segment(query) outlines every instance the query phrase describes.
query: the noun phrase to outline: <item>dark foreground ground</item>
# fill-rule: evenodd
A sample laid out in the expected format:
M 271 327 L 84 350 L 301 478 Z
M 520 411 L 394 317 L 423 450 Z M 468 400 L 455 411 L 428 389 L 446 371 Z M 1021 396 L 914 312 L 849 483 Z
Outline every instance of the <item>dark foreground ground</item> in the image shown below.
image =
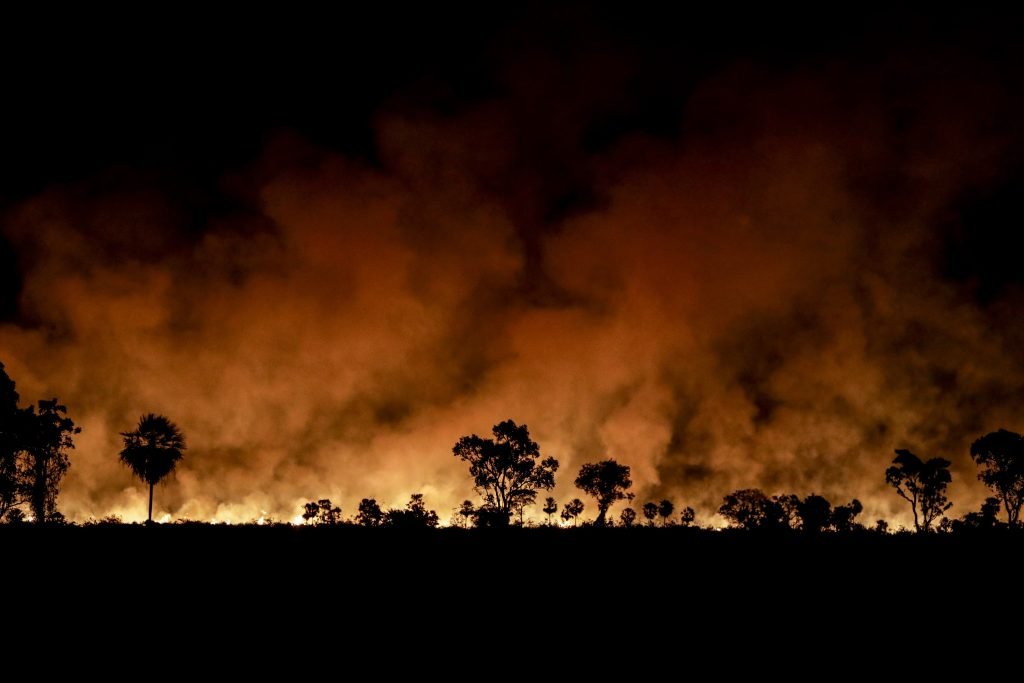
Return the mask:
M 876 648 L 926 646 L 947 654 L 974 647 L 973 637 L 983 637 L 987 648 L 1000 638 L 1018 639 L 1024 535 L 931 536 L 859 534 L 809 537 L 684 529 L 511 529 L 491 532 L 450 529 L 424 532 L 339 528 L 142 525 L 38 528 L 0 527 L 2 607 L 26 633 L 38 622 L 74 637 L 239 638 L 250 647 L 295 637 L 300 642 L 345 642 L 347 656 L 375 651 L 383 641 L 403 650 L 412 646 L 449 647 L 482 640 L 499 649 L 512 640 L 563 647 L 573 643 L 602 648 L 641 648 L 660 661 L 725 643 L 782 654 L 812 647 L 862 656 Z
M 41 528 L 0 526 L 0 552 L 8 560 L 0 571 L 25 571 L 62 582 L 68 592 L 85 597 L 92 592 L 139 594 L 154 592 L 184 598 L 212 596 L 219 600 L 296 602 L 312 598 L 320 604 L 355 605 L 382 595 L 429 607 L 454 602 L 495 600 L 541 604 L 547 601 L 579 606 L 607 604 L 616 608 L 651 609 L 643 601 L 652 600 L 662 609 L 694 606 L 695 601 L 730 603 L 751 601 L 768 607 L 824 599 L 835 606 L 869 597 L 896 599 L 905 592 L 942 591 L 951 599 L 974 591 L 957 589 L 964 584 L 981 589 L 1010 568 L 1023 566 L 1024 534 L 958 536 L 864 533 L 813 537 L 683 529 L 511 529 L 499 531 L 436 530 L 419 532 L 383 529 L 185 525 L 125 525 Z
M 334 666 L 340 672 L 369 666 L 383 681 L 404 670 L 446 680 L 479 674 L 479 661 L 495 677 L 632 680 L 700 669 L 731 681 L 742 672 L 804 672 L 818 680 L 846 680 L 853 671 L 871 675 L 887 670 L 893 657 L 918 671 L 942 671 L 951 661 L 991 663 L 1004 656 L 1015 660 L 1020 634 L 1023 535 L 930 536 L 858 534 L 812 538 L 679 529 L 517 529 L 483 532 L 449 529 L 427 532 L 333 528 L 138 525 L 48 528 L 0 527 L 0 611 L 9 624 L 0 645 L 7 654 L 20 650 L 10 635 L 85 644 L 95 666 L 122 650 L 148 659 L 160 652 L 169 659 L 156 668 L 209 660 L 259 673 L 263 666 L 294 666 L 288 681 Z M 241 670 L 220 671 L 239 679 Z

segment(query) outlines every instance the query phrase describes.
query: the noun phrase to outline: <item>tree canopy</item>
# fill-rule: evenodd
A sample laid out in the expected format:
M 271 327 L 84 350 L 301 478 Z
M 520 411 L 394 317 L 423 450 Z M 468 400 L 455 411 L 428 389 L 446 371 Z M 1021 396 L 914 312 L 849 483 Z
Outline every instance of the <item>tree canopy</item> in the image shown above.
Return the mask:
M 561 515 L 562 519 L 567 521 L 571 518 L 575 527 L 579 515 L 583 512 L 585 507 L 584 503 L 577 498 L 572 500 L 565 504 Z
M 951 480 L 950 461 L 938 457 L 923 461 L 909 450 L 899 449 L 891 467 L 887 469 L 885 474 L 886 480 L 896 491 L 898 495 L 908 501 L 912 507 L 915 529 L 920 532 L 928 532 L 934 521 L 953 505 L 946 498 L 946 489 Z
M 493 438 L 482 438 L 475 434 L 461 437 L 453 448 L 454 456 L 469 464 L 470 472 L 476 489 L 484 499 L 485 505 L 494 509 L 508 519 L 512 513 L 528 502 L 533 502 L 539 489 L 549 490 L 554 487 L 554 475 L 558 468 L 558 461 L 553 457 L 542 458 L 538 444 L 531 439 L 526 425 L 517 425 L 513 420 L 505 420 L 492 428 Z
M 1024 503 L 1024 437 L 1017 433 L 1001 429 L 984 436 L 973 442 L 970 448 L 970 455 L 980 469 L 978 478 L 995 493 L 1007 516 L 1007 523 L 1011 526 L 1018 526 L 1021 507 Z
M 788 510 L 779 497 L 770 498 L 762 491 L 758 489 L 742 489 L 729 494 L 723 498 L 723 503 L 718 510 L 720 514 L 738 527 L 749 530 L 762 529 L 784 529 L 790 527 Z
M 22 415 L 26 423 L 23 433 L 24 440 L 22 444 L 27 455 L 24 473 L 24 484 L 33 514 L 37 522 L 45 522 L 57 514 L 56 505 L 60 482 L 70 465 L 68 451 L 74 448 L 73 436 L 82 432 L 67 415 L 67 408 L 56 398 L 48 400 L 39 400 L 36 411 L 31 408 Z
M 121 434 L 123 441 L 123 448 L 120 452 L 120 461 L 130 469 L 134 475 L 149 485 L 149 499 L 148 520 L 152 521 L 153 488 L 169 474 L 173 471 L 177 464 L 183 457 L 183 452 L 186 448 L 184 435 L 174 422 L 165 416 L 150 413 L 141 417 L 135 430 Z
M 605 526 L 607 513 L 612 504 L 619 500 L 632 499 L 632 494 L 627 491 L 633 485 L 630 476 L 630 467 L 620 464 L 613 459 L 609 459 L 596 463 L 587 463 L 582 466 L 574 485 L 595 498 L 598 506 L 598 515 L 595 521 L 595 526 Z

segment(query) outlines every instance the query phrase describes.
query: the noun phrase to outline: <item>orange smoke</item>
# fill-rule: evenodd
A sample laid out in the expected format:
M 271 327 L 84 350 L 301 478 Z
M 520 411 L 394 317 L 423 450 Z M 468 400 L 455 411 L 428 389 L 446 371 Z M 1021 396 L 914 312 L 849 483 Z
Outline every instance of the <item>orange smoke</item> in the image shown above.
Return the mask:
M 512 77 L 506 97 L 447 118 L 385 111 L 378 126 L 382 165 L 371 169 L 281 134 L 257 165 L 229 176 L 224 185 L 249 207 L 190 233 L 178 228 L 184 214 L 154 187 L 108 190 L 89 185 L 53 188 L 16 208 L 3 229 L 18 251 L 25 277 L 19 322 L 0 326 L 0 355 L 24 398 L 58 395 L 82 429 L 59 505 L 75 521 L 117 513 L 128 521 L 145 518 L 145 491 L 118 462 L 119 435 L 147 411 L 165 413 L 182 427 L 191 445 L 172 482 L 159 488 L 154 515 L 238 522 L 269 517 L 291 520 L 306 500 L 329 497 L 349 516 L 364 495 L 398 507 L 417 491 L 443 516 L 472 493 L 469 477 L 450 452 L 457 438 L 508 418 L 527 424 L 544 452 L 562 461 L 556 497 L 564 503 L 580 463 L 611 457 L 631 465 L 638 498 L 670 496 L 708 522 L 725 493 L 744 486 L 864 501 L 866 522 L 880 516 L 902 520 L 902 502 L 885 488 L 883 472 L 897 446 L 953 459 L 955 513 L 962 514 L 984 497 L 966 453 L 971 439 L 998 426 L 1014 427 L 1020 360 L 988 312 L 935 272 L 932 243 L 939 212 L 968 180 L 993 172 L 995 141 L 981 124 L 998 102 L 955 81 L 941 94 L 922 86 L 905 147 L 892 150 L 895 104 L 885 98 L 886 73 L 851 74 L 841 69 L 786 78 L 739 69 L 707 82 L 690 101 L 676 142 L 635 136 L 599 153 L 582 148 L 584 106 L 561 106 L 545 123 L 523 103 L 576 80 L 564 72 L 545 86 Z M 522 139 L 548 140 L 567 157 L 567 183 L 586 185 L 588 200 L 552 219 L 540 214 L 552 180 L 532 177 L 522 158 Z M 854 79 L 865 100 L 853 107 L 845 95 Z

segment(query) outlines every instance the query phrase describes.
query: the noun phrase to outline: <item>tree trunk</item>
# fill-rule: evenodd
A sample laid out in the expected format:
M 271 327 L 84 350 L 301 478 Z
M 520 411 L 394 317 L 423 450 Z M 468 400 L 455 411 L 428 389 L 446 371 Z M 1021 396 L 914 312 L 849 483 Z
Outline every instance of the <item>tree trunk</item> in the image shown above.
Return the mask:
M 152 482 L 150 482 L 149 500 L 148 517 L 148 523 L 152 523 L 153 494 L 153 490 L 154 486 Z

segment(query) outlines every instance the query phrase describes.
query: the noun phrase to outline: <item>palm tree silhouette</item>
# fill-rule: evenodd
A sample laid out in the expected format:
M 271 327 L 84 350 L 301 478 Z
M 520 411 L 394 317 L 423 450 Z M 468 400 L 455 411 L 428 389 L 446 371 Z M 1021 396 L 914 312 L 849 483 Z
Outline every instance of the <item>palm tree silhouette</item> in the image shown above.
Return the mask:
M 153 487 L 175 468 L 176 464 L 183 456 L 182 452 L 186 449 L 185 438 L 179 428 L 165 416 L 150 413 L 141 417 L 137 429 L 131 432 L 122 433 L 124 447 L 120 453 L 120 461 L 130 468 L 135 475 L 148 484 L 150 489 L 149 496 L 148 523 L 152 521 Z

